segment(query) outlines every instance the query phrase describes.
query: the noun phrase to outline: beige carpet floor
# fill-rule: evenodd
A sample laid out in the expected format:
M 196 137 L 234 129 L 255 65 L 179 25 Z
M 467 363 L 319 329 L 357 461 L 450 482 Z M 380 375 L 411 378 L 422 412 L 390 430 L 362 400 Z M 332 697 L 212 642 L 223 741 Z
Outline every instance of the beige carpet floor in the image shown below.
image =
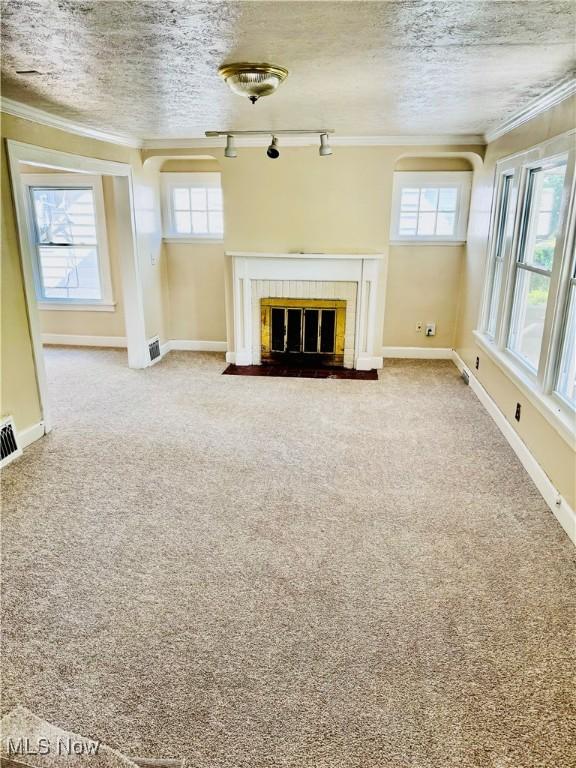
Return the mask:
M 127 369 L 122 351 L 53 349 L 46 351 L 56 428 L 3 473 L 3 712 L 19 703 L 60 727 L 100 739 L 130 756 L 184 757 L 192 768 L 562 768 L 574 766 L 574 549 L 490 418 L 450 362 L 389 362 L 377 382 L 221 376 L 222 355 L 173 352 L 162 364 L 141 372 Z

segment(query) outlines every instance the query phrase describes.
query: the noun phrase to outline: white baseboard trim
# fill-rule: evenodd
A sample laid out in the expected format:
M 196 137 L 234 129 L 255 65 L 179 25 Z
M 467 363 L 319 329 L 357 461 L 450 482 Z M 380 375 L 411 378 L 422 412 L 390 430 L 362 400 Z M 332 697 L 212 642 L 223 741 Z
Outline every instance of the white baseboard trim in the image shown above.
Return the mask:
M 20 448 L 24 449 L 37 440 L 44 436 L 45 432 L 44 423 L 45 422 L 41 421 L 17 433 L 17 440 Z
M 95 336 L 68 334 L 42 334 L 41 339 L 43 344 L 50 345 L 77 346 L 111 347 L 122 348 L 127 348 L 127 341 L 126 337 L 114 336 Z
M 397 347 L 385 346 L 382 350 L 383 358 L 422 359 L 447 359 L 452 360 L 452 348 L 428 347 Z
M 379 356 L 359 355 L 356 360 L 355 366 L 357 370 L 365 370 L 381 369 L 383 366 L 383 358 Z
M 576 546 L 576 511 L 572 509 L 555 487 L 546 473 L 513 427 L 508 421 L 496 403 L 454 349 L 452 357 L 454 363 L 458 369 L 468 375 L 470 387 L 495 422 L 521 462 L 547 504 L 570 539 Z

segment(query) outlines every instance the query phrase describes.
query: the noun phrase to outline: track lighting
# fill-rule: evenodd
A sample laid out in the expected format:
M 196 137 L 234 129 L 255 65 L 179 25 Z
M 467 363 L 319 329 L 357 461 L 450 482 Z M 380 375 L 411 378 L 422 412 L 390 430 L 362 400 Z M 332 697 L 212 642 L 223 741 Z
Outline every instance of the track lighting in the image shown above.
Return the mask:
M 320 136 L 320 145 L 319 152 L 320 156 L 327 156 L 332 154 L 332 150 L 328 142 L 328 134 L 323 132 Z
M 290 141 L 290 137 L 320 136 L 319 156 L 328 156 L 332 154 L 332 149 L 328 141 L 330 134 L 334 133 L 334 129 L 326 129 L 306 130 L 296 129 L 278 130 L 273 133 L 269 130 L 249 130 L 205 131 L 206 137 L 211 138 L 226 137 L 226 145 L 223 156 L 230 158 L 238 157 L 234 138 L 239 137 L 243 146 L 264 146 L 258 137 L 271 136 L 272 140 L 267 149 L 267 156 L 271 159 L 276 159 L 280 156 L 278 136 L 285 136 L 289 137 L 287 144 L 294 146 L 303 146 L 314 143 L 303 140 Z
M 228 134 L 227 137 L 226 147 L 224 153 L 225 157 L 232 158 L 237 158 L 237 153 L 235 145 L 234 137 Z
M 278 147 L 278 140 L 276 136 L 273 136 L 270 144 L 267 150 L 267 156 L 271 159 L 277 159 L 280 154 Z

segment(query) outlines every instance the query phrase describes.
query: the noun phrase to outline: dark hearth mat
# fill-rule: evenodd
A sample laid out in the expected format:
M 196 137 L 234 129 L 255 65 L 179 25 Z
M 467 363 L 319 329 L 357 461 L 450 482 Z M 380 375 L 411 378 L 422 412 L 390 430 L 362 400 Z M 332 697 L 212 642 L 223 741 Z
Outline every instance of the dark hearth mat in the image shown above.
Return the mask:
M 376 370 L 363 371 L 352 369 L 330 367 L 316 368 L 273 365 L 259 365 L 239 366 L 230 364 L 223 372 L 224 375 L 257 376 L 272 377 L 292 377 L 330 379 L 373 380 L 378 380 L 378 374 Z

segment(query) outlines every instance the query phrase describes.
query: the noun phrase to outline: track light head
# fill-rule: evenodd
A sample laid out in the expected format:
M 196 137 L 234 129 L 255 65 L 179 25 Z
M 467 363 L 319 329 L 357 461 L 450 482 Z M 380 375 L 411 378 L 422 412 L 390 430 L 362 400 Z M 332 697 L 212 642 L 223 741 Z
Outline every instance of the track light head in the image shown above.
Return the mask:
M 277 159 L 280 154 L 278 147 L 278 139 L 276 136 L 272 136 L 272 140 L 267 150 L 267 156 L 271 159 Z
M 332 149 L 328 142 L 328 134 L 322 133 L 320 136 L 320 145 L 319 152 L 320 156 L 328 156 L 332 154 Z
M 237 158 L 237 153 L 235 145 L 234 137 L 231 135 L 227 135 L 227 140 L 225 149 L 224 153 L 225 157 L 230 158 Z

